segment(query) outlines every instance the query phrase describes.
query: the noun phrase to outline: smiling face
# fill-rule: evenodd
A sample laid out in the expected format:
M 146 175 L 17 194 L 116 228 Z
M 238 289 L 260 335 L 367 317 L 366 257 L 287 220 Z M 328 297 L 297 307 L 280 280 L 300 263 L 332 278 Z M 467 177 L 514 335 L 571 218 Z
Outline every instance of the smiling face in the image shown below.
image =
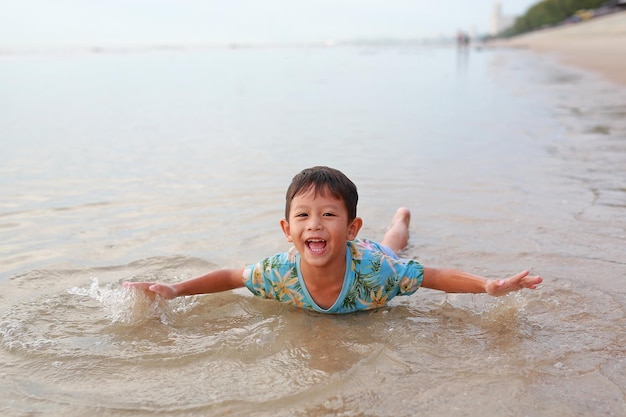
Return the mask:
M 350 221 L 346 206 L 342 200 L 334 196 L 328 189 L 318 190 L 312 187 L 306 191 L 295 196 L 291 201 L 288 218 L 281 221 L 281 226 L 289 242 L 293 242 L 301 257 L 301 267 L 303 272 L 310 267 L 324 270 L 335 271 L 339 270 L 342 278 L 345 270 L 346 241 L 355 239 L 362 224 L 362 220 L 357 217 Z

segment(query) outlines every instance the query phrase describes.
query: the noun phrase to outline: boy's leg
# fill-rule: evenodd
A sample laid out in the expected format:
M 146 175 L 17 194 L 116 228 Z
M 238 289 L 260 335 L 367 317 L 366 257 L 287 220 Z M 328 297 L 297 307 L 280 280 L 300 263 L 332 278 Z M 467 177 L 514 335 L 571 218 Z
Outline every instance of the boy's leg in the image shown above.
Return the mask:
M 410 221 L 410 210 L 401 206 L 396 212 L 389 227 L 380 243 L 388 247 L 397 253 L 404 249 L 408 242 L 409 234 L 408 230 Z

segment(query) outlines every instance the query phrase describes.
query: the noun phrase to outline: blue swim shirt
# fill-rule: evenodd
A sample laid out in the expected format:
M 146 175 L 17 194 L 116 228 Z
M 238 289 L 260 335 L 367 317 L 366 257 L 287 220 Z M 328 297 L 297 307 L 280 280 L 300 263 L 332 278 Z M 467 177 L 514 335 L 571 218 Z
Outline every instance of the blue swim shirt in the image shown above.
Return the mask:
M 255 295 L 263 298 L 272 299 L 306 309 L 324 313 L 340 314 L 383 307 L 393 298 L 398 295 L 411 295 L 421 286 L 423 278 L 423 266 L 416 261 L 398 258 L 390 255 L 387 248 L 373 241 L 357 239 L 347 242 L 346 257 L 346 270 L 342 289 L 335 303 L 328 309 L 322 308 L 316 304 L 308 292 L 300 270 L 300 256 L 294 246 L 287 252 L 274 255 L 246 268 L 243 274 L 243 280 L 246 287 Z

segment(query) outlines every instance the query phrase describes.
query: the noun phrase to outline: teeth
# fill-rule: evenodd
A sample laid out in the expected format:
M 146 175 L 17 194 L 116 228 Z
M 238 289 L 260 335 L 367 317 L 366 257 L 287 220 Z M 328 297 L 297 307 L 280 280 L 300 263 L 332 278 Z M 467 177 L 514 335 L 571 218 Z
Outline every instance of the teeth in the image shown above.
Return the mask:
M 326 241 L 322 239 L 310 239 L 306 241 L 306 243 L 307 247 L 314 253 L 323 253 L 327 245 Z

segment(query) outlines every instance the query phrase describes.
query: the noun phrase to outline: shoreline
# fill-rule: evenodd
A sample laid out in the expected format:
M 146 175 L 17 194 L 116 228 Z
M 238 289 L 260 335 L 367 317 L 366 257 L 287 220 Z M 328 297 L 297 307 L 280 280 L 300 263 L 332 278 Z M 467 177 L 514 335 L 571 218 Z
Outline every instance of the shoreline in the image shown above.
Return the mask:
M 538 53 L 555 55 L 561 63 L 577 67 L 597 73 L 612 81 L 622 85 L 626 85 L 626 11 L 622 11 L 583 22 L 535 31 L 508 39 L 501 39 L 485 43 L 488 48 L 525 48 Z

